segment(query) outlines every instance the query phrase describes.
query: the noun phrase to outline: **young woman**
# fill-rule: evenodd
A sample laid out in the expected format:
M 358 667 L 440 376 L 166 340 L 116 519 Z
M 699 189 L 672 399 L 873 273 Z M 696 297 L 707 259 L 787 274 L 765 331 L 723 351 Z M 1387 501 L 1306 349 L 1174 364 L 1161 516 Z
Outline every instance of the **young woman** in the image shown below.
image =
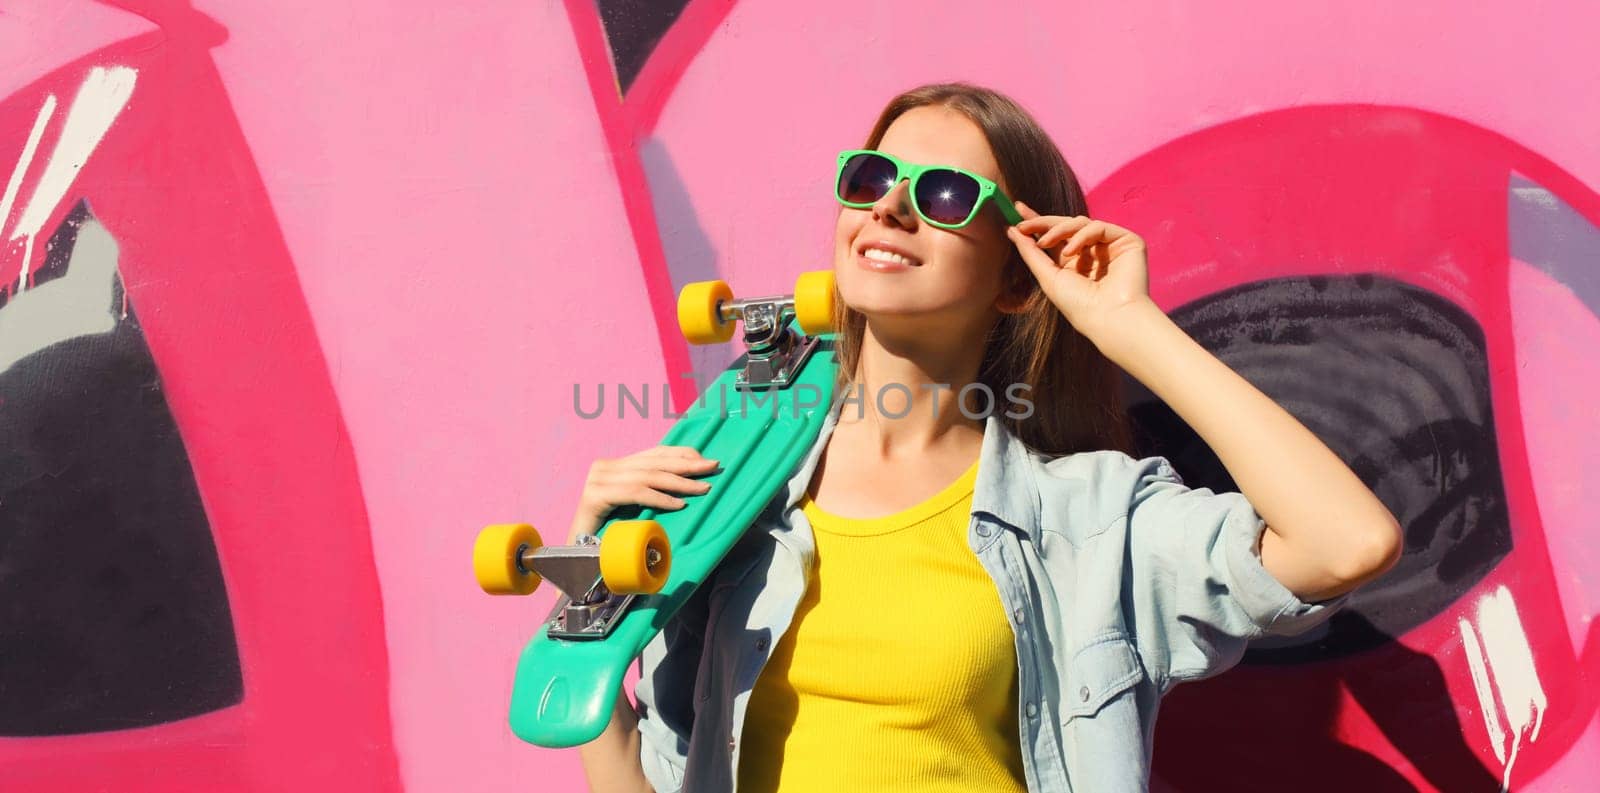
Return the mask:
M 1148 297 L 1145 243 L 1131 230 L 1088 217 L 1083 191 L 1057 148 L 1024 109 L 993 91 L 958 82 L 919 87 L 890 101 L 861 150 L 839 156 L 835 249 L 841 388 L 819 439 L 786 488 L 643 656 L 636 710 L 623 694 L 607 732 L 579 750 L 593 791 L 1113 791 L 1146 789 L 1157 703 L 1170 686 L 1220 673 L 1238 663 L 1250 638 L 1301 632 L 1322 621 L 1397 560 L 1401 539 L 1395 518 L 1343 463 L 1299 422 L 1183 333 Z M 571 533 L 593 532 L 618 504 L 679 508 L 717 463 L 684 448 L 657 447 L 593 465 Z M 1150 388 L 1210 444 L 1243 493 L 1188 489 L 1163 457 L 1133 459 L 1118 384 L 1120 367 Z

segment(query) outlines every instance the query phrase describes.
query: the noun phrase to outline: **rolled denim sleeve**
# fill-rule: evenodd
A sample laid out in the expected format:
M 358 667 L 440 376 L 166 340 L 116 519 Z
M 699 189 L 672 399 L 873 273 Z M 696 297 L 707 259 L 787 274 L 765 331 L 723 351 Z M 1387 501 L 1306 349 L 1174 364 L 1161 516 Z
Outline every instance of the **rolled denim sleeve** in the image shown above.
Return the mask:
M 635 688 L 635 705 L 639 718 L 641 762 L 644 773 L 656 793 L 677 793 L 681 791 L 688 758 L 689 743 L 694 722 L 694 689 L 703 652 L 706 617 L 706 587 L 699 587 L 640 654 L 641 677 Z
M 1239 663 L 1250 639 L 1268 635 L 1288 636 L 1304 632 L 1321 623 L 1346 604 L 1353 593 L 1315 602 L 1304 602 L 1266 570 L 1259 554 L 1265 523 L 1242 493 L 1187 488 L 1165 457 L 1150 457 L 1134 461 L 1132 491 L 1126 516 L 1134 605 L 1144 652 L 1155 661 L 1171 684 L 1217 675 Z

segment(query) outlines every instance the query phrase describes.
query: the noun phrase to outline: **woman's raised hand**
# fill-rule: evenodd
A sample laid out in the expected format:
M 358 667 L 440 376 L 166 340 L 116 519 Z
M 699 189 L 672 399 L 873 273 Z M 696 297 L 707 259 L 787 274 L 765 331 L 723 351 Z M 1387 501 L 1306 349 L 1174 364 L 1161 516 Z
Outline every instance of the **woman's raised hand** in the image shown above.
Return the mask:
M 707 458 L 691 447 L 660 445 L 621 458 L 597 460 L 591 465 L 567 541 L 571 545 L 581 534 L 592 534 L 600 528 L 609 513 L 619 506 L 636 504 L 664 511 L 678 510 L 686 504 L 683 500 L 668 493 L 702 494 L 709 491 L 711 484 L 689 477 L 712 473 L 717 469 L 718 461 Z
M 1149 300 L 1146 246 L 1143 239 L 1128 229 L 1084 216 L 1040 215 L 1019 201 L 1014 204 L 1025 220 L 1008 228 L 1007 235 L 1016 246 L 1046 294 L 1073 326 L 1092 340 L 1111 324 L 1109 319 L 1125 306 Z

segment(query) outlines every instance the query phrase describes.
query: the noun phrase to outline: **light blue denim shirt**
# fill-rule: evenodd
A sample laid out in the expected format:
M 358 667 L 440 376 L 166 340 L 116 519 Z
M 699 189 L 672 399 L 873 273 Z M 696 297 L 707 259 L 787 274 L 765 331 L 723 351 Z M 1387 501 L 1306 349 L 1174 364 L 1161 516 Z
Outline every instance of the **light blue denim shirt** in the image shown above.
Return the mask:
M 1238 664 L 1251 638 L 1300 633 L 1333 615 L 1352 595 L 1305 603 L 1264 570 L 1258 553 L 1264 523 L 1242 494 L 1187 488 L 1164 457 L 1135 459 L 1119 451 L 1095 451 L 1048 458 L 1026 447 L 995 415 L 986 420 L 969 526 L 969 546 L 993 579 L 1014 634 L 1018 668 L 1017 718 L 1028 791 L 1094 793 L 1147 790 L 1158 701 L 1173 685 L 1216 675 Z M 636 688 L 643 770 L 657 793 L 734 791 L 746 708 L 757 678 L 792 620 L 809 581 L 815 549 L 811 526 L 798 505 L 844 404 L 835 402 L 813 446 L 785 487 L 707 581 L 641 654 L 641 678 Z M 871 624 L 872 603 L 862 603 L 863 630 L 894 630 L 892 625 Z M 906 596 L 915 596 L 915 581 L 907 579 Z

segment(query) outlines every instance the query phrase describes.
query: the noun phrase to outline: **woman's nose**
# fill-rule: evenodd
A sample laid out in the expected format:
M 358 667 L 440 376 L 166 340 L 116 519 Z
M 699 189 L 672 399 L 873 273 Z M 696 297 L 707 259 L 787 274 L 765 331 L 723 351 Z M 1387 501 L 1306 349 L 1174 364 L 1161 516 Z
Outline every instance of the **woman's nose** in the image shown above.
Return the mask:
M 910 183 L 909 179 L 902 179 L 872 206 L 873 217 L 877 220 L 892 220 L 902 226 L 909 226 L 915 223 L 913 210 L 911 206 Z

